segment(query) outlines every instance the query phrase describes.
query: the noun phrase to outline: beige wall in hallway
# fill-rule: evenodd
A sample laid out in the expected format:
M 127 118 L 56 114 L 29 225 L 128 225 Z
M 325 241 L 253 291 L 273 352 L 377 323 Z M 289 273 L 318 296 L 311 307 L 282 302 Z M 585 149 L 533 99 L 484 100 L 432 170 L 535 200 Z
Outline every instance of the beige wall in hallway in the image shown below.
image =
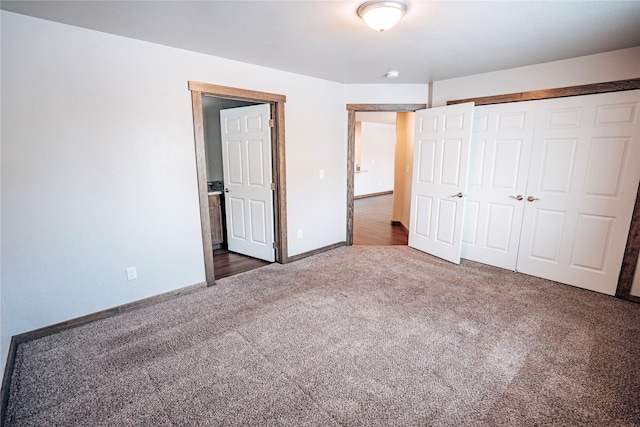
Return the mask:
M 414 130 L 415 124 L 415 113 L 411 112 L 399 112 L 396 116 L 396 141 L 395 164 L 394 197 L 394 204 L 392 217 L 392 221 L 399 221 L 405 228 L 409 229 L 410 219 L 411 187 L 411 182 L 413 163 Z

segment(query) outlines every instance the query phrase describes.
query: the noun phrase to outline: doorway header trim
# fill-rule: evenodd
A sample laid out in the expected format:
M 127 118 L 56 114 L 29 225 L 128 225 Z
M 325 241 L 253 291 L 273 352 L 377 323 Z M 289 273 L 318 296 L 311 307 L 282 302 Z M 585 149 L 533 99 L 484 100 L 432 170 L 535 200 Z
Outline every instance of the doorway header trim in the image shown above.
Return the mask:
M 252 101 L 256 101 L 264 103 L 269 102 L 286 102 L 286 95 L 275 94 L 264 92 L 240 89 L 231 87 L 204 83 L 191 81 L 188 81 L 188 87 L 191 92 L 199 92 L 204 95 L 210 95 L 220 97 L 227 97 L 235 99 Z
M 468 102 L 475 102 L 475 106 L 486 105 L 546 99 L 585 95 L 620 91 L 629 90 L 640 89 L 640 78 L 599 83 L 568 87 L 538 90 L 482 97 L 454 100 L 447 101 L 447 105 L 451 105 Z
M 348 111 L 363 112 L 416 112 L 414 111 L 427 108 L 427 104 L 346 104 L 346 108 Z

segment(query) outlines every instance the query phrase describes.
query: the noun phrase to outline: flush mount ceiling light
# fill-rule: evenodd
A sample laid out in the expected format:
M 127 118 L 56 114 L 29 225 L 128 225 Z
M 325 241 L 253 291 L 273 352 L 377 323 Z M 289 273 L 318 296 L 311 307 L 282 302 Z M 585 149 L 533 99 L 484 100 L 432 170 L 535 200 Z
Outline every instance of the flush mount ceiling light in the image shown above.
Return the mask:
M 362 18 L 369 27 L 377 31 L 385 31 L 395 26 L 405 13 L 408 7 L 407 2 L 400 0 L 373 0 L 365 3 L 360 6 L 357 11 L 358 15 Z

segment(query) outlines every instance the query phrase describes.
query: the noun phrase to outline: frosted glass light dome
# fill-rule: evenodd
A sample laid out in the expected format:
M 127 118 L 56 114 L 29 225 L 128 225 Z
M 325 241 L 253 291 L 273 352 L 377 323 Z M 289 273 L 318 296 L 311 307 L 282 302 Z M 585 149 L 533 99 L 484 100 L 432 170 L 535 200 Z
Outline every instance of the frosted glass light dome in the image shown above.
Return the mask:
M 377 31 L 384 31 L 389 29 L 397 24 L 407 10 L 407 3 L 402 1 L 386 0 L 374 0 L 362 4 L 358 9 L 358 14 L 365 22 L 369 27 Z

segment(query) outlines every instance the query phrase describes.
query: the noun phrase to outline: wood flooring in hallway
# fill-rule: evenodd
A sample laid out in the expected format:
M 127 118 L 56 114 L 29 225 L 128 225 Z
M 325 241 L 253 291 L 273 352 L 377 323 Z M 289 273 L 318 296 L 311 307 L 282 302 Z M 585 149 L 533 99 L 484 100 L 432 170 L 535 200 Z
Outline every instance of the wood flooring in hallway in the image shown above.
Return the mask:
M 405 229 L 401 225 L 391 225 L 393 205 L 393 194 L 382 195 L 358 199 L 354 200 L 354 245 L 408 245 L 408 235 Z

